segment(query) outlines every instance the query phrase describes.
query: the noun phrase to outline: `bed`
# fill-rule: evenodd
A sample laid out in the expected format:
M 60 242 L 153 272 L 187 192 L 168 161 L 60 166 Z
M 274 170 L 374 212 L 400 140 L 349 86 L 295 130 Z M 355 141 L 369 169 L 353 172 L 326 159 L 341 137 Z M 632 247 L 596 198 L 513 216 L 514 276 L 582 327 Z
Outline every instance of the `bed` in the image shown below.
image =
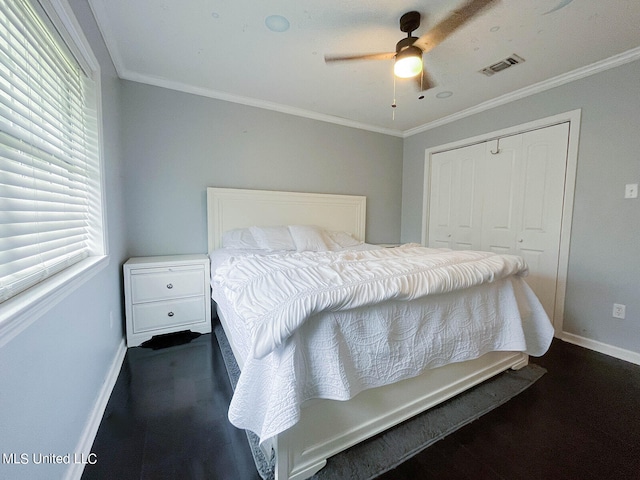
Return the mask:
M 261 321 L 247 321 L 253 315 L 259 320 L 291 293 L 270 293 L 264 303 L 273 305 L 260 311 L 260 290 L 254 295 L 244 286 L 253 282 L 279 283 L 271 275 L 276 264 L 278 273 L 304 262 L 304 271 L 358 264 L 353 260 L 369 262 L 362 272 L 376 270 L 391 255 L 394 263 L 410 262 L 429 249 L 415 244 L 384 249 L 365 244 L 366 197 L 361 196 L 214 188 L 207 188 L 208 245 L 212 266 L 212 296 L 241 373 L 228 414 L 233 425 L 255 431 L 267 456 L 273 451 L 276 459 L 275 475 L 278 480 L 300 480 L 311 477 L 326 464 L 327 458 L 420 413 L 507 369 L 520 369 L 528 363 L 528 355 L 543 355 L 552 340 L 553 329 L 541 306 L 522 278 L 526 271 L 517 258 L 501 258 L 500 276 L 492 269 L 486 278 L 461 290 L 444 290 L 409 300 L 402 298 L 405 282 L 393 271 L 373 291 L 384 300 L 377 305 L 351 303 L 356 296 L 348 290 L 341 307 L 319 310 L 320 299 L 335 295 L 334 289 L 310 306 L 304 299 L 291 310 L 283 310 L 276 327 L 263 327 Z M 282 256 L 277 251 L 267 255 L 222 248 L 222 238 L 230 232 L 253 232 L 252 239 L 275 227 L 293 234 L 295 251 Z M 325 235 L 338 234 L 330 251 L 316 251 L 306 235 L 310 231 Z M 473 261 L 485 266 L 498 257 L 469 252 L 464 268 Z M 463 337 L 465 348 L 451 351 L 451 337 Z M 509 324 L 497 333 L 485 326 L 491 322 Z M 449 261 L 433 254 L 439 268 L 449 268 Z M 249 295 L 249 306 L 234 302 Z M 428 344 L 430 338 L 438 338 L 438 345 Z M 412 271 L 411 275 L 425 275 L 423 270 Z M 299 277 L 290 286 L 298 289 Z M 454 320 L 462 325 L 453 329 Z M 432 314 L 435 320 L 423 321 Z M 292 296 L 301 297 L 301 289 Z

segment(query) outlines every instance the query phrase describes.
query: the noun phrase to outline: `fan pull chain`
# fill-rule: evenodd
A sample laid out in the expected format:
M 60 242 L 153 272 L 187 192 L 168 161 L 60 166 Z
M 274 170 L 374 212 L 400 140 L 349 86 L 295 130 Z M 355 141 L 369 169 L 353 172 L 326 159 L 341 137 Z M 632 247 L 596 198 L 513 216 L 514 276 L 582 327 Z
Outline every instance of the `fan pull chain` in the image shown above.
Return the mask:
M 393 110 L 392 111 L 392 120 L 395 120 L 395 110 L 397 106 L 396 101 L 396 78 L 394 74 L 393 79 L 393 102 L 391 106 Z

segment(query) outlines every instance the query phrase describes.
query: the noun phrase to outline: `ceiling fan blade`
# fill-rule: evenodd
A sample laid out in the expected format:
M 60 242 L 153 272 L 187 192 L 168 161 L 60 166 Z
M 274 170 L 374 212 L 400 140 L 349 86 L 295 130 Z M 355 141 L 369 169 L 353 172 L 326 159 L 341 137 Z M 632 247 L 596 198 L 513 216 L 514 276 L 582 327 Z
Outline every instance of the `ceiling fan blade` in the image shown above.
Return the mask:
M 324 59 L 326 63 L 338 62 L 340 61 L 363 60 L 385 60 L 392 59 L 396 56 L 396 52 L 386 52 L 384 53 L 365 54 L 357 55 L 338 56 L 336 55 L 325 55 Z
M 434 26 L 432 29 L 423 35 L 414 42 L 414 46 L 421 48 L 425 53 L 431 50 L 439 44 L 455 31 L 474 17 L 486 8 L 498 2 L 500 0 L 469 0 L 463 5 L 454 11 L 447 17 Z
M 415 76 L 417 88 L 418 86 L 418 91 L 424 91 L 435 87 L 435 83 L 430 75 L 424 67 L 423 68 L 421 75 Z

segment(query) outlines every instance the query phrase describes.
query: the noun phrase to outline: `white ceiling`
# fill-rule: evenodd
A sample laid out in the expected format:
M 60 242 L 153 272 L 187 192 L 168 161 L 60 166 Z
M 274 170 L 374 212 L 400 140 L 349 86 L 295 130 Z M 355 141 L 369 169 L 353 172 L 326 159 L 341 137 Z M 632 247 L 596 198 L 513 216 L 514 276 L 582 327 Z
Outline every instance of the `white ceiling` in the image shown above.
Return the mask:
M 459 117 L 632 60 L 640 58 L 640 0 L 503 0 L 478 16 L 424 56 L 425 64 L 437 84 L 421 101 L 411 79 L 395 82 L 397 109 L 390 108 L 394 98 L 393 60 L 341 62 L 329 65 L 324 63 L 324 54 L 356 54 L 393 51 L 404 34 L 398 27 L 399 16 L 412 9 L 422 13 L 422 25 L 413 35 L 420 36 L 465 0 L 361 0 L 353 3 L 342 0 L 276 0 L 268 1 L 214 0 L 89 0 L 118 72 L 121 78 L 362 128 L 404 136 Z M 526 61 L 487 78 L 478 71 L 515 53 Z M 267 28 L 268 18 L 275 15 L 286 18 L 289 28 L 280 33 Z M 452 92 L 448 98 L 437 98 L 444 92 Z

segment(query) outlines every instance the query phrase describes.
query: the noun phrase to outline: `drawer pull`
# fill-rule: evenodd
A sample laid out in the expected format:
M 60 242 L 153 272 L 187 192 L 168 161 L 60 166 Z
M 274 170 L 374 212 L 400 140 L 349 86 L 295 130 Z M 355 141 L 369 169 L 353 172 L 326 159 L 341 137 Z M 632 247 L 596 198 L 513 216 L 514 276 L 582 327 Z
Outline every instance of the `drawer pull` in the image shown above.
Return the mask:
M 168 289 L 172 289 L 173 287 L 174 286 L 170 283 L 166 286 Z
M 170 311 L 168 314 L 169 317 L 173 317 L 174 316 L 174 312 Z

